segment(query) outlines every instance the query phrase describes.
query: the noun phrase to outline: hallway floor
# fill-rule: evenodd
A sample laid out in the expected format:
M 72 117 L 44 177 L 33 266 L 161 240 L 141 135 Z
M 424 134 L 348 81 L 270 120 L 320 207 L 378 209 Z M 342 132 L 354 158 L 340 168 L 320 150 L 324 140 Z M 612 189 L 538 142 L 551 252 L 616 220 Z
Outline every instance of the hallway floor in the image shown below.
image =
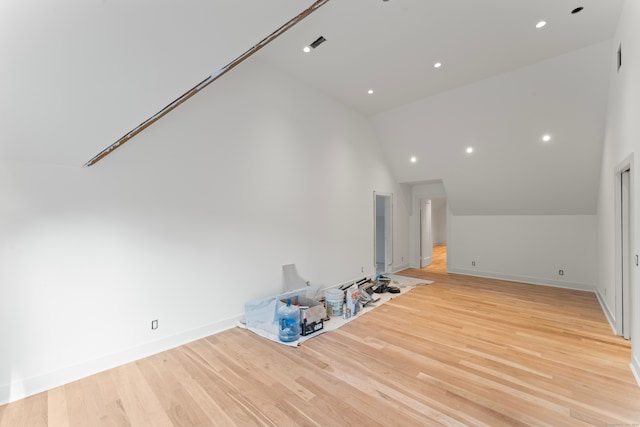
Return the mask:
M 446 274 L 447 272 L 447 245 L 433 245 L 433 253 L 432 262 L 429 266 L 419 269 L 424 272 Z

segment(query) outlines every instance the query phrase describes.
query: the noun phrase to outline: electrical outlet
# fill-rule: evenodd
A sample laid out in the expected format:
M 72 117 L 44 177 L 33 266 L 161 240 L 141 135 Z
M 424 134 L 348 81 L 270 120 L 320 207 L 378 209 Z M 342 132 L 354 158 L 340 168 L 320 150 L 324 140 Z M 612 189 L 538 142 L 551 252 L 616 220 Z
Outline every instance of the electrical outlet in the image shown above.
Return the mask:
M 471 262 L 472 266 L 476 266 L 476 262 L 474 261 Z
M 562 276 L 564 275 L 564 270 L 560 269 L 558 273 L 561 277 Z
M 158 320 L 152 320 L 151 324 L 151 328 L 152 330 L 156 330 L 158 327 Z

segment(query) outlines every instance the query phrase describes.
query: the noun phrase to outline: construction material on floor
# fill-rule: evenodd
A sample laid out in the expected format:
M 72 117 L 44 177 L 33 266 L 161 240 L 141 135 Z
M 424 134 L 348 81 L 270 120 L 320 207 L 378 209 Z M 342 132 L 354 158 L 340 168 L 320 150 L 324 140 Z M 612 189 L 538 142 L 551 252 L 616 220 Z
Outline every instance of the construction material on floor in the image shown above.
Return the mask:
M 338 288 L 325 289 L 324 293 L 318 293 L 315 287 L 309 286 L 307 282 L 295 280 L 298 284 L 307 283 L 306 287 L 294 290 L 289 290 L 283 294 L 245 303 L 245 320 L 238 325 L 263 337 L 282 344 L 295 347 L 309 339 L 319 335 L 336 329 L 383 304 L 397 295 L 403 294 L 417 286 L 433 283 L 431 281 L 396 275 L 385 275 L 372 280 L 366 278 Z M 282 342 L 279 338 L 278 309 L 286 304 L 287 298 L 301 307 L 301 334 L 298 339 L 288 342 Z M 295 266 L 285 266 L 285 270 L 290 279 L 295 271 Z M 290 285 L 285 279 L 285 290 Z M 324 301 L 327 295 L 331 296 L 326 301 L 327 306 Z

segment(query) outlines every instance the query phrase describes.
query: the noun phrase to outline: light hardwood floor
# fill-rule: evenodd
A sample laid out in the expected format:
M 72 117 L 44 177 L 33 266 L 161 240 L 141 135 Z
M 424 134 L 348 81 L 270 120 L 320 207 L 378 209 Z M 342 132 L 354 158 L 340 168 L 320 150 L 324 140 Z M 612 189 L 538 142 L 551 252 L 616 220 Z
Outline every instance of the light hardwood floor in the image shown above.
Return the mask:
M 433 248 L 432 261 L 430 265 L 421 269 L 423 272 L 436 273 L 446 273 L 447 269 L 447 249 L 446 245 L 434 245 Z
M 417 426 L 448 425 L 523 426 L 640 425 L 640 390 L 629 369 L 630 343 L 613 335 L 592 293 L 407 269 L 403 274 L 436 280 L 430 285 L 419 287 L 358 318 L 338 330 L 318 336 L 295 349 L 279 345 L 237 328 L 64 386 L 0 408 L 0 426 L 252 426 Z

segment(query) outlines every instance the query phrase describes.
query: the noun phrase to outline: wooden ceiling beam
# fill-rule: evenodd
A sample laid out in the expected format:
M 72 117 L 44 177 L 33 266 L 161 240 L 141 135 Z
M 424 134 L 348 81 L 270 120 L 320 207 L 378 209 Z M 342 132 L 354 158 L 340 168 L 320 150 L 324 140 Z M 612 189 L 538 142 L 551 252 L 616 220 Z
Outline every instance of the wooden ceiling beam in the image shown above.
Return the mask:
M 230 63 L 225 66 L 206 78 L 183 94 L 154 115 L 139 125 L 85 163 L 83 167 L 88 167 L 93 165 L 129 141 L 144 130 L 156 122 L 210 84 L 217 80 L 264 47 L 319 8 L 331 0 L 317 0 L 313 4 L 252 47 Z

